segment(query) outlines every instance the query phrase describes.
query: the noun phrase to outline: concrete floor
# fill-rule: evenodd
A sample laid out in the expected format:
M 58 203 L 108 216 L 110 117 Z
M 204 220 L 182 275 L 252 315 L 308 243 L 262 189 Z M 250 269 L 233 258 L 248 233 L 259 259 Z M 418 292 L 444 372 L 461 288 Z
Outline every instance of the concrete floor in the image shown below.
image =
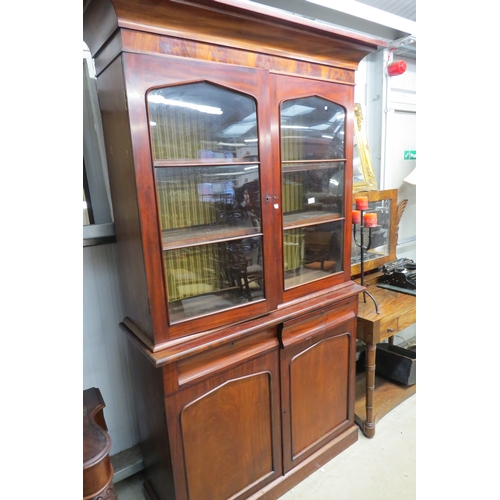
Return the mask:
M 357 442 L 280 498 L 280 500 L 416 500 L 416 394 L 393 410 L 377 423 L 375 436 L 368 440 L 359 429 Z M 141 472 L 114 484 L 119 500 L 145 500 L 142 486 L 144 479 Z

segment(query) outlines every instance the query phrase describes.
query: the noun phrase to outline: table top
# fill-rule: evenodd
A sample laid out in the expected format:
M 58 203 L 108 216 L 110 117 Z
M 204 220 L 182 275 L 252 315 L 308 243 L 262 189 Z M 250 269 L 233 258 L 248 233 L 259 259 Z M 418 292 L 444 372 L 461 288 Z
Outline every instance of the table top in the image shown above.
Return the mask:
M 374 284 L 366 287 L 366 291 L 370 293 L 377 302 L 379 314 L 377 314 L 375 306 L 371 298 L 366 294 L 366 302 L 363 293 L 359 293 L 358 306 L 358 337 L 361 341 L 369 338 L 376 343 L 409 326 L 416 322 L 416 296 L 379 287 Z

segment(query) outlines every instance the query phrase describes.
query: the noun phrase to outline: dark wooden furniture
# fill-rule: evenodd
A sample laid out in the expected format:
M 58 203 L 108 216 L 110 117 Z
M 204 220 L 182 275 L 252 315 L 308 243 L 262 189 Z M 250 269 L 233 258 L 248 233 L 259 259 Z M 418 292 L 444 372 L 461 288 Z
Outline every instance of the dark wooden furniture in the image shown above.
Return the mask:
M 100 390 L 96 388 L 91 388 L 83 391 L 83 500 L 118 500 L 113 483 L 113 467 L 110 461 L 109 452 L 111 448 L 111 438 L 108 433 L 103 411 L 105 405 Z
M 84 8 L 84 38 L 95 61 L 127 318 L 120 323 L 131 342 L 129 358 L 146 468 L 148 496 L 162 500 L 275 499 L 357 440 L 358 429 L 354 423 L 356 314 L 361 287 L 350 279 L 354 70 L 361 59 L 378 48 L 377 41 L 248 2 L 224 1 L 90 0 Z
M 356 381 L 355 419 L 367 437 L 373 437 L 375 433 L 375 425 L 377 421 L 399 404 L 416 392 L 416 385 L 403 385 L 376 376 L 376 345 L 386 339 L 390 340 L 400 331 L 410 326 L 416 322 L 416 296 L 377 287 L 376 282 L 372 285 L 368 284 L 367 289 L 377 302 L 380 314 L 376 313 L 373 303 L 368 297 L 364 303 L 363 294 L 359 296 L 357 330 L 357 338 L 366 344 L 365 372 L 358 374 Z

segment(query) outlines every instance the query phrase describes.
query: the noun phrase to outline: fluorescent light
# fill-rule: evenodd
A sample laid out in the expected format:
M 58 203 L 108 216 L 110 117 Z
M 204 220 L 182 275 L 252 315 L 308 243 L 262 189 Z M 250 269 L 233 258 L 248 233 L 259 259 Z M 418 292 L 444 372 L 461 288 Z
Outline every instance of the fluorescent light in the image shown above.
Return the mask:
M 250 130 L 255 127 L 256 123 L 255 122 L 247 123 L 243 122 L 239 122 L 232 125 L 225 129 L 221 134 L 226 137 L 232 136 L 239 137 L 241 136 Z
M 152 103 L 159 104 L 181 107 L 191 109 L 210 114 L 220 115 L 224 113 L 221 108 L 203 105 L 186 102 L 178 101 L 170 99 L 166 99 L 162 96 L 157 94 L 148 94 L 148 101 Z
M 332 126 L 331 125 L 330 123 L 326 123 L 326 124 L 315 125 L 315 126 L 310 127 L 311 129 L 316 130 L 325 130 Z
M 325 8 L 330 9 L 334 12 L 339 12 L 360 19 L 374 23 L 411 34 L 416 35 L 416 22 L 408 20 L 402 17 L 386 12 L 381 9 L 353 0 L 304 0 L 307 2 L 318 5 Z
M 289 107 L 281 111 L 281 116 L 284 117 L 291 117 L 300 115 L 307 114 L 315 110 L 315 108 L 307 106 L 299 105 L 296 104 Z

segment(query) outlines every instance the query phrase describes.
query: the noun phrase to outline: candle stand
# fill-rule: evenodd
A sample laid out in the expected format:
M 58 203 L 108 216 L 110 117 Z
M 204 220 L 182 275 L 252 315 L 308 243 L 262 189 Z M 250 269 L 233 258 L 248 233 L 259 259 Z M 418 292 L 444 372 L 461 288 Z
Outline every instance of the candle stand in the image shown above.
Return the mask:
M 361 216 L 360 219 L 360 231 L 361 241 L 359 242 L 357 241 L 356 236 L 357 232 L 356 228 L 357 224 L 353 222 L 353 238 L 355 243 L 360 249 L 360 258 L 361 280 L 361 285 L 364 286 L 364 252 L 369 250 L 371 246 L 372 232 L 373 226 L 368 227 L 369 232 L 368 235 L 368 241 L 367 245 L 363 245 L 365 230 L 366 228 L 364 224 L 364 211 L 362 208 L 360 211 Z M 374 297 L 367 291 L 363 291 L 363 299 L 366 304 L 366 295 L 368 295 L 372 300 L 375 306 L 376 313 L 379 314 L 378 305 Z

